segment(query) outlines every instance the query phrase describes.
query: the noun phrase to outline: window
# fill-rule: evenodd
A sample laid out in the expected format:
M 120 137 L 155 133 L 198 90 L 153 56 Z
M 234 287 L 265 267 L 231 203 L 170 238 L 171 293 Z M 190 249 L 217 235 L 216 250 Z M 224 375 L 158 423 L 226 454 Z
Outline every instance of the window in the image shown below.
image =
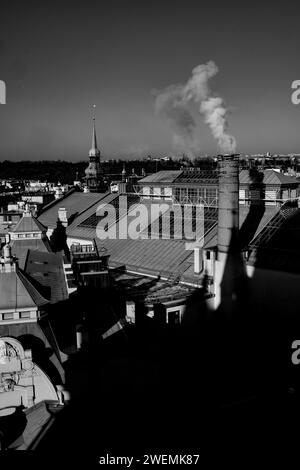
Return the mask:
M 143 188 L 143 195 L 145 198 L 149 198 L 150 196 L 150 187 L 146 187 L 148 186 L 144 187 Z
M 252 201 L 253 200 L 260 200 L 261 198 L 261 194 L 260 190 L 258 190 L 250 189 L 249 191 L 249 195 Z
M 30 318 L 30 312 L 28 311 L 26 312 L 20 312 L 20 319 L 26 319 Z
M 209 260 L 210 260 L 210 251 L 207 251 L 206 254 L 206 259 Z
M 276 203 L 276 191 L 274 190 L 266 190 L 265 193 L 265 204 L 268 205 L 275 205 Z
M 200 198 L 204 198 L 205 196 L 205 188 L 201 187 L 200 187 L 198 191 L 199 191 L 199 196 Z
M 3 316 L 3 320 L 13 320 L 13 313 L 4 313 Z
M 161 188 L 159 187 L 154 187 L 153 190 L 153 194 L 155 198 L 160 198 L 161 194 Z
M 175 191 L 175 197 L 179 202 L 180 198 L 180 188 L 176 188 Z
M 191 188 L 189 189 L 188 190 L 188 197 L 190 201 L 191 202 L 196 203 L 198 194 L 198 192 L 196 188 Z
M 171 199 L 172 197 L 172 189 L 171 187 L 167 187 L 165 188 L 164 189 L 164 193 L 166 197 L 166 199 Z
M 239 192 L 239 200 L 240 204 L 245 204 L 246 191 L 244 189 L 240 189 Z
M 214 188 L 206 188 L 206 202 L 208 203 L 212 203 L 217 197 L 217 190 Z
M 187 201 L 187 188 L 181 188 L 180 202 L 182 203 L 186 203 Z
M 167 316 L 168 320 L 168 324 L 171 325 L 179 325 L 180 323 L 180 310 L 175 310 L 177 311 L 172 311 L 168 312 Z

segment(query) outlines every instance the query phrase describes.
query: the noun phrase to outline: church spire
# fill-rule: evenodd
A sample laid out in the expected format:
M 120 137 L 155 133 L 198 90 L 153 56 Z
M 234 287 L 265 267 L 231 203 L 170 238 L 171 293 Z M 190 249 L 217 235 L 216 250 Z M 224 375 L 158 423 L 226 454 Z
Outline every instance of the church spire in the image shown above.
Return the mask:
M 93 125 L 92 142 L 92 146 L 89 152 L 89 156 L 92 157 L 100 156 L 100 152 L 98 148 L 97 147 L 97 140 L 95 124 L 95 117 L 93 117 Z
M 85 176 L 87 191 L 96 192 L 103 190 L 103 171 L 101 167 L 100 160 L 100 151 L 97 146 L 97 142 L 95 120 L 95 115 L 93 118 L 92 144 L 92 146 L 89 152 L 89 164 L 85 171 L 86 177 Z M 92 106 L 95 108 L 95 105 Z

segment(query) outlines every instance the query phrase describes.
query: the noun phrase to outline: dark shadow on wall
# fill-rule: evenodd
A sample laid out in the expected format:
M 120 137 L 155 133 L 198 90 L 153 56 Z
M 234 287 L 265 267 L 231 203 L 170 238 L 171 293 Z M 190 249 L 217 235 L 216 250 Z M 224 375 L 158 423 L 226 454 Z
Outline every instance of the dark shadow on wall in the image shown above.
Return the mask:
M 65 256 L 69 259 L 70 259 L 70 254 L 69 249 L 67 244 L 67 240 L 66 229 L 60 220 L 58 218 L 56 227 L 50 237 L 50 244 L 51 248 L 54 253 L 60 252 L 64 252 Z
M 23 411 L 24 407 L 21 405 L 16 408 L 15 412 L 9 415 L 5 416 L 0 416 L 0 452 L 6 449 L 13 443 L 22 436 L 27 424 L 27 420 L 26 416 Z
M 247 278 L 244 259 L 240 252 L 237 234 L 233 233 L 221 287 L 221 303 L 217 312 L 210 310 L 205 301 L 205 292 L 196 292 L 187 303 L 185 320 L 181 327 L 172 329 L 148 318 L 140 309 L 142 322 L 122 330 L 107 341 L 100 339 L 102 334 L 113 311 L 123 317 L 126 285 L 122 294 L 114 290 L 103 292 L 90 289 L 83 294 L 89 342 L 81 351 L 69 358 L 66 364 L 66 388 L 70 390 L 72 401 L 58 417 L 53 427 L 39 446 L 39 450 L 44 451 L 55 446 L 56 451 L 67 453 L 78 446 L 90 460 L 105 454 L 126 455 L 149 451 L 185 453 L 198 450 L 203 454 L 208 453 L 212 463 L 216 453 L 233 457 L 240 451 L 258 456 L 260 449 L 269 459 L 271 449 L 280 442 L 282 431 L 292 440 L 291 420 L 299 417 L 299 403 L 288 395 L 287 390 L 289 383 L 284 362 L 282 358 L 284 335 L 280 330 L 281 322 L 269 316 L 274 308 L 276 312 L 276 303 L 267 298 L 258 306 L 253 291 L 258 272 L 254 271 L 252 278 Z
M 254 168 L 249 169 L 249 176 L 251 180 L 248 190 L 249 191 L 250 203 L 249 212 L 248 210 L 247 216 L 242 225 L 239 232 L 239 241 L 241 249 L 247 247 L 250 242 L 253 238 L 256 232 L 262 218 L 265 212 L 265 186 L 263 183 L 264 173 Z M 257 192 L 259 195 L 253 198 L 253 192 Z
M 31 349 L 33 361 L 47 374 L 53 384 L 60 384 L 62 380 L 60 375 L 57 369 L 53 363 L 50 358 L 54 355 L 53 349 L 50 347 L 46 347 L 44 342 L 39 338 L 35 336 L 30 334 L 26 334 L 18 337 L 18 339 L 21 343 L 24 349 Z

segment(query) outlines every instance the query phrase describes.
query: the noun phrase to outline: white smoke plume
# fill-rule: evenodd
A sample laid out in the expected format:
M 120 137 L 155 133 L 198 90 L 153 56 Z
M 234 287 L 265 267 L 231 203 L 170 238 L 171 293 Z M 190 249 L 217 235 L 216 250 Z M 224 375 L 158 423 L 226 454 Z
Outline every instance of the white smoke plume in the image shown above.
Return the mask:
M 206 64 L 203 64 L 196 67 L 192 70 L 192 75 L 185 85 L 172 85 L 159 92 L 156 93 L 155 106 L 157 112 L 168 119 L 174 134 L 173 138 L 175 143 L 185 149 L 191 150 L 196 148 L 196 144 L 195 133 L 196 123 L 193 115 L 192 108 L 195 104 L 198 110 L 210 128 L 213 136 L 217 141 L 219 149 L 222 153 L 230 153 L 235 152 L 236 146 L 236 141 L 234 137 L 227 133 L 227 117 L 228 111 L 225 106 L 222 98 L 212 93 L 208 83 L 210 79 L 218 73 L 218 68 L 214 62 L 210 61 Z
M 192 153 L 195 146 L 194 136 L 194 132 L 196 125 L 194 118 L 191 113 L 189 106 L 182 92 L 182 85 L 171 85 L 161 92 L 156 92 L 155 107 L 158 113 L 169 121 L 173 134 L 173 141 L 174 147 L 180 151 Z

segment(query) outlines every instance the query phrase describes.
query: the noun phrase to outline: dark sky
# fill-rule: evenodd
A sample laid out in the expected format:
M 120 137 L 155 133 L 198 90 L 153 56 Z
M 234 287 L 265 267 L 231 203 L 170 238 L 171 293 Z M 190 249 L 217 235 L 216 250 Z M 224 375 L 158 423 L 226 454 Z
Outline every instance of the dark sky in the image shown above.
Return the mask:
M 291 82 L 300 78 L 300 2 L 286 1 L 171 1 L 87 1 L 78 2 L 0 2 L 0 79 L 5 81 L 7 86 L 7 105 L 0 105 L 0 159 L 62 159 L 75 160 L 87 158 L 90 145 L 92 104 L 97 104 L 96 112 L 98 139 L 103 158 L 122 157 L 174 152 L 170 127 L 163 119 L 155 114 L 153 89 L 160 90 L 171 84 L 185 83 L 195 66 L 213 59 L 220 71 L 211 84 L 214 91 L 221 95 L 232 112 L 229 118 L 229 130 L 237 140 L 237 150 L 242 153 L 269 152 L 300 152 L 300 107 L 291 103 Z M 214 153 L 218 150 L 206 124 L 200 124 L 198 130 L 199 154 Z

